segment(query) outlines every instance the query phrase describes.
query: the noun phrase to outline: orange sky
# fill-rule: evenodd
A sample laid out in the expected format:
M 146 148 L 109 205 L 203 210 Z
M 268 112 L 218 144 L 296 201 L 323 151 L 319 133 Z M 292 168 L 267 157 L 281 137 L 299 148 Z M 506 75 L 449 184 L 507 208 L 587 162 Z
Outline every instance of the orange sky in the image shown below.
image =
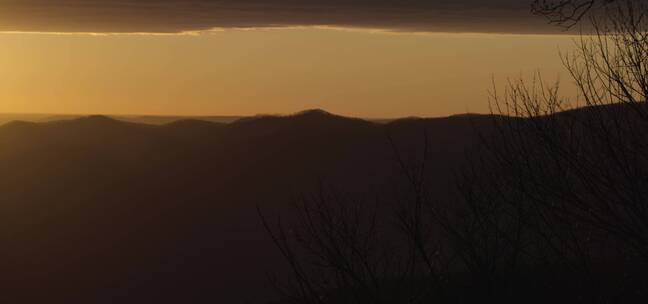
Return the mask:
M 487 93 L 493 76 L 503 82 L 508 77 L 529 74 L 539 69 L 548 79 L 561 76 L 569 93 L 569 80 L 560 63 L 559 49 L 568 50 L 572 43 L 569 36 L 533 35 L 385 33 L 362 30 L 305 28 L 232 30 L 191 35 L 112 35 L 5 33 L 0 36 L 0 112 L 20 112 L 98 114 L 221 115 L 247 115 L 261 113 L 290 113 L 309 108 L 321 108 L 340 114 L 366 117 L 435 116 L 487 111 Z

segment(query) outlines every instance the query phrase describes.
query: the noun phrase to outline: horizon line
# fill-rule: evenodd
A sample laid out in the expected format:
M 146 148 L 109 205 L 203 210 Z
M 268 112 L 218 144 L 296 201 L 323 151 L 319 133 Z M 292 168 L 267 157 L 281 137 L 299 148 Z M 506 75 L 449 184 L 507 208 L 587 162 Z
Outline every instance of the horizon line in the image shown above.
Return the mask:
M 355 118 L 369 120 L 394 120 L 406 118 L 445 118 L 466 115 L 488 115 L 491 113 L 467 112 L 439 115 L 398 115 L 389 117 L 383 116 L 367 116 L 342 114 L 319 108 L 310 108 L 294 112 L 272 113 L 240 114 L 144 114 L 122 113 L 110 113 L 92 112 L 86 113 L 36 112 L 10 112 L 0 111 L 0 115 L 38 115 L 61 116 L 69 116 L 88 117 L 95 116 L 118 117 L 146 117 L 169 118 L 242 118 L 261 116 L 279 116 L 277 117 L 297 115 L 306 112 L 319 110 L 333 115 L 350 118 Z

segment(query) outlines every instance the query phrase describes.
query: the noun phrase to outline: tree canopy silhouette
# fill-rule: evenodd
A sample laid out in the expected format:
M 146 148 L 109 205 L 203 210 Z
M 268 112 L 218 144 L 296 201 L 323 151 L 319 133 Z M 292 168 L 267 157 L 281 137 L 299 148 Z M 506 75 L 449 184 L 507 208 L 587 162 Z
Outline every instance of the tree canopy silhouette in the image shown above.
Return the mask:
M 575 50 L 561 57 L 580 93 L 575 100 L 561 97 L 559 83 L 546 83 L 539 74 L 530 80 L 510 80 L 503 93 L 493 88 L 491 99 L 493 132 L 483 134 L 483 147 L 460 176 L 457 186 L 459 197 L 456 201 L 444 201 L 434 196 L 433 185 L 426 178 L 428 148 L 426 143 L 419 161 L 407 161 L 393 144 L 404 182 L 394 186 L 405 190 L 392 204 L 372 205 L 347 202 L 334 195 L 319 195 L 316 200 L 302 200 L 297 204 L 301 212 L 296 224 L 278 222 L 274 225 L 264 216 L 265 226 L 295 272 L 292 288 L 283 289 L 293 303 L 421 303 L 432 300 L 459 303 L 488 299 L 503 302 L 528 300 L 528 293 L 533 293 L 537 300 L 592 303 L 635 301 L 648 290 L 648 281 L 643 274 L 648 266 L 648 144 L 648 76 L 648 36 L 647 8 L 643 1 L 535 1 L 534 11 L 563 26 L 571 26 L 579 22 L 594 8 L 601 10 L 589 17 L 592 32 L 582 34 L 576 41 Z M 462 293 L 467 287 L 474 292 L 473 298 Z
M 532 7 L 532 12 L 537 15 L 545 16 L 552 23 L 567 27 L 571 27 L 581 21 L 592 9 L 619 1 L 620 0 L 534 0 Z

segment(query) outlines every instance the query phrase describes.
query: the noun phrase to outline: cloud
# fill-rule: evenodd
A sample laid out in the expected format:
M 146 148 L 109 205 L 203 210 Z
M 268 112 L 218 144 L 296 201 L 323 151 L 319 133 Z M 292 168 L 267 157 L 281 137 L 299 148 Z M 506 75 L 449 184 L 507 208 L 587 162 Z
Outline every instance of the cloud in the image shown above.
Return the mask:
M 356 27 L 398 31 L 451 32 L 545 33 L 556 32 L 556 28 L 546 24 L 545 20 L 530 14 L 530 0 L 0 0 L 0 31 L 69 32 L 120 33 L 172 33 L 202 31 L 217 28 L 236 28 L 304 26 Z

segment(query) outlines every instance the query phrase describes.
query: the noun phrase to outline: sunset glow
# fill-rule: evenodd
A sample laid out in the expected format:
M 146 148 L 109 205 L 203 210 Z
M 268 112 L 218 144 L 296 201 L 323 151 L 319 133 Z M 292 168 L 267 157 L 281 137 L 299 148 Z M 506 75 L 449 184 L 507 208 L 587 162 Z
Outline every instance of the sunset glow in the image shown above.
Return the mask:
M 558 53 L 570 49 L 573 40 L 570 36 L 491 34 L 413 33 L 393 33 L 375 30 L 297 27 L 280 29 L 224 29 L 219 31 L 179 34 L 140 34 L 8 33 L 0 34 L 0 108 L 0 112 L 97 114 L 214 115 L 247 115 L 261 113 L 290 113 L 309 108 L 323 108 L 336 113 L 366 117 L 437 116 L 487 111 L 487 95 L 493 77 L 501 81 L 539 71 L 552 79 L 565 74 Z

